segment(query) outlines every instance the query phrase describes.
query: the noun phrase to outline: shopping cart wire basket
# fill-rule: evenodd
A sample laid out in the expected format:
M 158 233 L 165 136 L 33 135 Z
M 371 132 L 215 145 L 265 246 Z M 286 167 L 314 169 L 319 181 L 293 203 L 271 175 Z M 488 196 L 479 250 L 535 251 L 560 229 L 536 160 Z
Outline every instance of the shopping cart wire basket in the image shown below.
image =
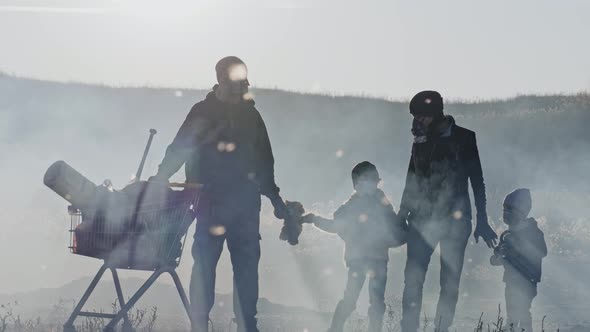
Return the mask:
M 114 213 L 92 214 L 88 215 L 71 205 L 68 210 L 71 220 L 69 249 L 72 253 L 101 259 L 105 262 L 100 268 L 76 306 L 69 319 L 64 325 L 64 332 L 75 332 L 74 321 L 79 316 L 111 319 L 103 331 L 113 331 L 119 322 L 123 321 L 123 332 L 133 331 L 127 313 L 162 274 L 168 273 L 172 278 L 190 321 L 190 304 L 175 269 L 180 262 L 188 228 L 194 219 L 201 192 L 193 185 L 184 190 L 172 190 L 166 199 L 127 206 Z M 120 308 L 119 312 L 111 314 L 83 311 L 82 309 L 104 274 L 107 270 L 111 271 Z M 116 269 L 121 269 L 151 271 L 151 275 L 135 293 L 126 302 Z

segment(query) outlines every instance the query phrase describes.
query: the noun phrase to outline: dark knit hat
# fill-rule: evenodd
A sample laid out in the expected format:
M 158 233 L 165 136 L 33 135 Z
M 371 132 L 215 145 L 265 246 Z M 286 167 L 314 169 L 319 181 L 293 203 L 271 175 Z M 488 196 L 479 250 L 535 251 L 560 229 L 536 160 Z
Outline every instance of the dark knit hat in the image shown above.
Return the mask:
M 504 200 L 503 207 L 509 207 L 521 213 L 526 216 L 529 214 L 532 208 L 532 200 L 530 190 L 525 188 L 521 188 L 515 190 L 507 195 Z
M 245 65 L 245 63 L 239 58 L 235 56 L 227 56 L 218 61 L 215 67 L 217 77 L 217 81 L 220 83 L 228 79 L 229 77 L 229 72 L 232 67 L 238 65 Z
M 380 177 L 379 178 L 379 174 L 375 165 L 367 161 L 363 161 L 355 166 L 352 170 L 352 178 L 353 184 L 356 184 L 358 180 L 361 176 L 367 176 L 372 178 L 378 181 Z
M 417 94 L 411 99 L 409 107 L 411 114 L 417 116 L 429 116 L 440 119 L 444 117 L 443 110 L 443 99 L 439 92 L 433 91 L 428 91 L 422 91 Z

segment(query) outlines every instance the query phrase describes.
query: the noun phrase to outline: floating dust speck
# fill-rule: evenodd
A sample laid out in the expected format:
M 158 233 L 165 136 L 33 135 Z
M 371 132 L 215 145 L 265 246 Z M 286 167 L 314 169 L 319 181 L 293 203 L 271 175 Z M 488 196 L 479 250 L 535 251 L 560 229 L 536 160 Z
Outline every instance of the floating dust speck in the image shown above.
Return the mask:
M 248 101 L 250 101 L 254 99 L 254 94 L 250 92 L 248 92 L 243 95 L 243 100 Z
M 215 225 L 217 226 L 211 226 L 209 230 L 212 235 L 217 236 L 221 236 L 225 234 L 226 233 L 226 229 L 225 227 L 220 225 Z
M 335 152 L 335 156 L 338 158 L 342 158 L 344 155 L 344 150 L 340 149 L 339 149 Z
M 363 223 L 367 222 L 369 218 L 368 215 L 363 213 L 359 215 L 359 222 Z
M 460 219 L 464 216 L 463 215 L 462 211 L 458 210 L 453 213 L 453 218 L 456 220 L 462 220 Z
M 235 81 L 242 81 L 246 79 L 247 77 L 247 70 L 246 66 L 242 64 L 238 64 L 231 67 L 229 71 L 229 76 L 230 80 Z
M 234 151 L 236 148 L 236 144 L 232 142 L 225 144 L 225 150 L 226 152 L 230 152 L 230 153 Z
M 183 91 L 179 90 L 176 90 L 174 93 L 175 97 L 183 97 Z
M 217 147 L 218 151 L 222 152 L 226 150 L 226 143 L 222 141 L 219 141 L 217 145 Z

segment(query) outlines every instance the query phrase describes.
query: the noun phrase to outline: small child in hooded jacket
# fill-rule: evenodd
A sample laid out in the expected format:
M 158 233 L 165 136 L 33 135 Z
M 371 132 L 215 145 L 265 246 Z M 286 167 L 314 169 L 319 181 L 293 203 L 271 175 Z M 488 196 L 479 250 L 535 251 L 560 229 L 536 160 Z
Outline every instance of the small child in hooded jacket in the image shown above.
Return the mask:
M 504 267 L 505 298 L 508 326 L 512 326 L 514 331 L 532 332 L 532 317 L 530 311 L 533 299 L 537 294 L 537 284 L 541 281 L 542 265 L 542 259 L 547 256 L 547 248 L 543 233 L 539 228 L 535 219 L 527 217 L 533 205 L 529 189 L 517 189 L 505 197 L 504 204 L 503 220 L 510 228 L 500 236 L 500 242 L 494 250 L 494 254 L 490 260 L 492 265 Z
M 381 331 L 385 307 L 384 298 L 387 276 L 388 252 L 389 248 L 401 246 L 405 241 L 405 232 L 385 194 L 377 187 L 380 180 L 378 172 L 374 165 L 365 161 L 355 166 L 352 172 L 352 178 L 355 191 L 348 201 L 335 211 L 333 219 L 328 219 L 310 214 L 304 216 L 304 222 L 313 223 L 317 227 L 327 232 L 337 234 L 345 241 L 345 261 L 349 270 L 347 283 L 343 299 L 337 305 L 329 332 L 342 332 L 346 320 L 354 310 L 361 290 L 367 276 L 369 280 L 369 290 L 370 304 L 368 313 L 369 323 L 369 331 Z

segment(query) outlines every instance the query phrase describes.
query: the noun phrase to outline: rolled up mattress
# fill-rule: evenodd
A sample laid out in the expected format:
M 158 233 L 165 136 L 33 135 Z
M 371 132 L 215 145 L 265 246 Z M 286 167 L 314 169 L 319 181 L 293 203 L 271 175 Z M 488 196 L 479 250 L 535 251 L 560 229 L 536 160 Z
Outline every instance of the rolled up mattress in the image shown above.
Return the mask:
M 57 161 L 50 166 L 46 172 L 43 180 L 44 184 L 70 203 L 75 207 L 83 207 L 91 203 L 95 195 L 97 186 L 65 162 L 63 161 Z

